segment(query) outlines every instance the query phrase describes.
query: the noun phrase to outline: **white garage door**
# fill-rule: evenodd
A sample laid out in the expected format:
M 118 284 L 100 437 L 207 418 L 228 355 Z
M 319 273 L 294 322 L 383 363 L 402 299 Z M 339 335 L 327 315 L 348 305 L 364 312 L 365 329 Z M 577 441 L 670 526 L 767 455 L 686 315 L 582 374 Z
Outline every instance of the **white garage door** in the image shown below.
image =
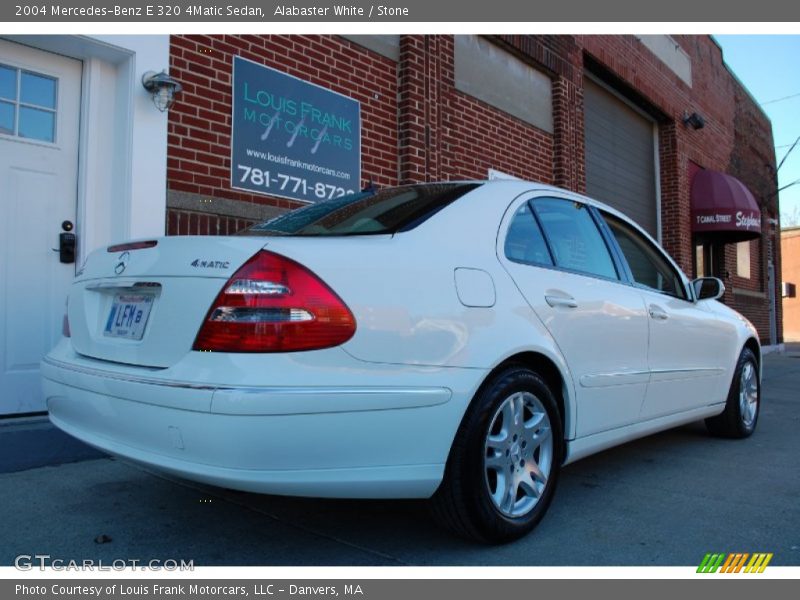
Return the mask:
M 587 77 L 584 84 L 585 154 L 587 195 L 602 201 L 627 214 L 654 237 L 658 238 L 656 163 L 654 145 L 654 123 L 613 94 Z
M 67 289 L 75 271 L 75 264 L 62 264 L 56 251 L 63 221 L 75 222 L 77 193 L 78 135 L 82 62 L 0 39 L 0 208 L 2 216 L 0 220 L 0 415 L 45 411 L 39 380 L 39 361 L 59 339 Z

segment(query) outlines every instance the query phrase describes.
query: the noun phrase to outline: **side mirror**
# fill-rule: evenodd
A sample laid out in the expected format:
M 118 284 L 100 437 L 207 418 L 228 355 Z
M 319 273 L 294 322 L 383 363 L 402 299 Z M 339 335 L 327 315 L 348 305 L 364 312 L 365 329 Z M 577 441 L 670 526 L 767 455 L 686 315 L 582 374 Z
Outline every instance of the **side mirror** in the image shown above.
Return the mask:
M 695 297 L 697 301 L 711 299 L 718 299 L 725 293 L 725 285 L 721 280 L 715 277 L 702 277 L 692 281 Z

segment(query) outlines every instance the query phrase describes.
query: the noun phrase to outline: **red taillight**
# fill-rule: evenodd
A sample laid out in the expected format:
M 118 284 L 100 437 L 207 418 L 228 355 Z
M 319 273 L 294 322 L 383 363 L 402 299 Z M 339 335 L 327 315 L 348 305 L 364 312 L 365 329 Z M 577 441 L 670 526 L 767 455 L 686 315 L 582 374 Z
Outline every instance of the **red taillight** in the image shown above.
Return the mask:
M 111 253 L 134 250 L 150 248 L 155 247 L 159 243 L 155 240 L 149 240 L 147 241 L 143 241 L 126 243 L 109 246 L 107 252 Z
M 299 263 L 280 255 L 262 250 L 245 263 L 227 282 L 211 307 L 194 343 L 193 350 L 229 352 L 281 352 L 322 349 L 342 344 L 354 335 L 356 326 L 354 317 L 342 300 L 317 276 Z

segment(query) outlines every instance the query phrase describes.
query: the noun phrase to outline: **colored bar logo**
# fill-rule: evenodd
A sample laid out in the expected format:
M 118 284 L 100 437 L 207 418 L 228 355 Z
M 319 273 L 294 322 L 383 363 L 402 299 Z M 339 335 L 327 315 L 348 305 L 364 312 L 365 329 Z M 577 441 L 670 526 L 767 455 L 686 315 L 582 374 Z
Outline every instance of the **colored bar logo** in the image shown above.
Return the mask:
M 731 553 L 727 554 L 721 553 L 707 553 L 704 557 L 697 569 L 696 573 L 737 573 L 741 572 L 748 573 L 763 573 L 773 556 L 773 553 Z

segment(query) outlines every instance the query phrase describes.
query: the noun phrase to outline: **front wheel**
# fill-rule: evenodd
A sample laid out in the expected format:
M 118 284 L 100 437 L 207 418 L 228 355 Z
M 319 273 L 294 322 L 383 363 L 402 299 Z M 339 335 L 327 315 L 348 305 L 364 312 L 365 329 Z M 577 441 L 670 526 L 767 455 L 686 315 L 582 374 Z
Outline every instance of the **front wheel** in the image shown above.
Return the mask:
M 543 379 L 536 373 L 522 367 L 512 367 L 500 373 L 481 388 L 463 419 L 450 453 L 443 481 L 432 500 L 433 513 L 439 522 L 462 536 L 488 542 L 508 542 L 523 536 L 532 530 L 545 514 L 554 493 L 563 456 L 563 438 L 561 420 L 553 393 Z
M 758 362 L 752 351 L 748 348 L 744 348 L 737 363 L 724 411 L 719 415 L 705 420 L 706 426 L 710 433 L 723 437 L 736 438 L 744 438 L 750 436 L 755 429 L 759 415 L 761 394 Z

